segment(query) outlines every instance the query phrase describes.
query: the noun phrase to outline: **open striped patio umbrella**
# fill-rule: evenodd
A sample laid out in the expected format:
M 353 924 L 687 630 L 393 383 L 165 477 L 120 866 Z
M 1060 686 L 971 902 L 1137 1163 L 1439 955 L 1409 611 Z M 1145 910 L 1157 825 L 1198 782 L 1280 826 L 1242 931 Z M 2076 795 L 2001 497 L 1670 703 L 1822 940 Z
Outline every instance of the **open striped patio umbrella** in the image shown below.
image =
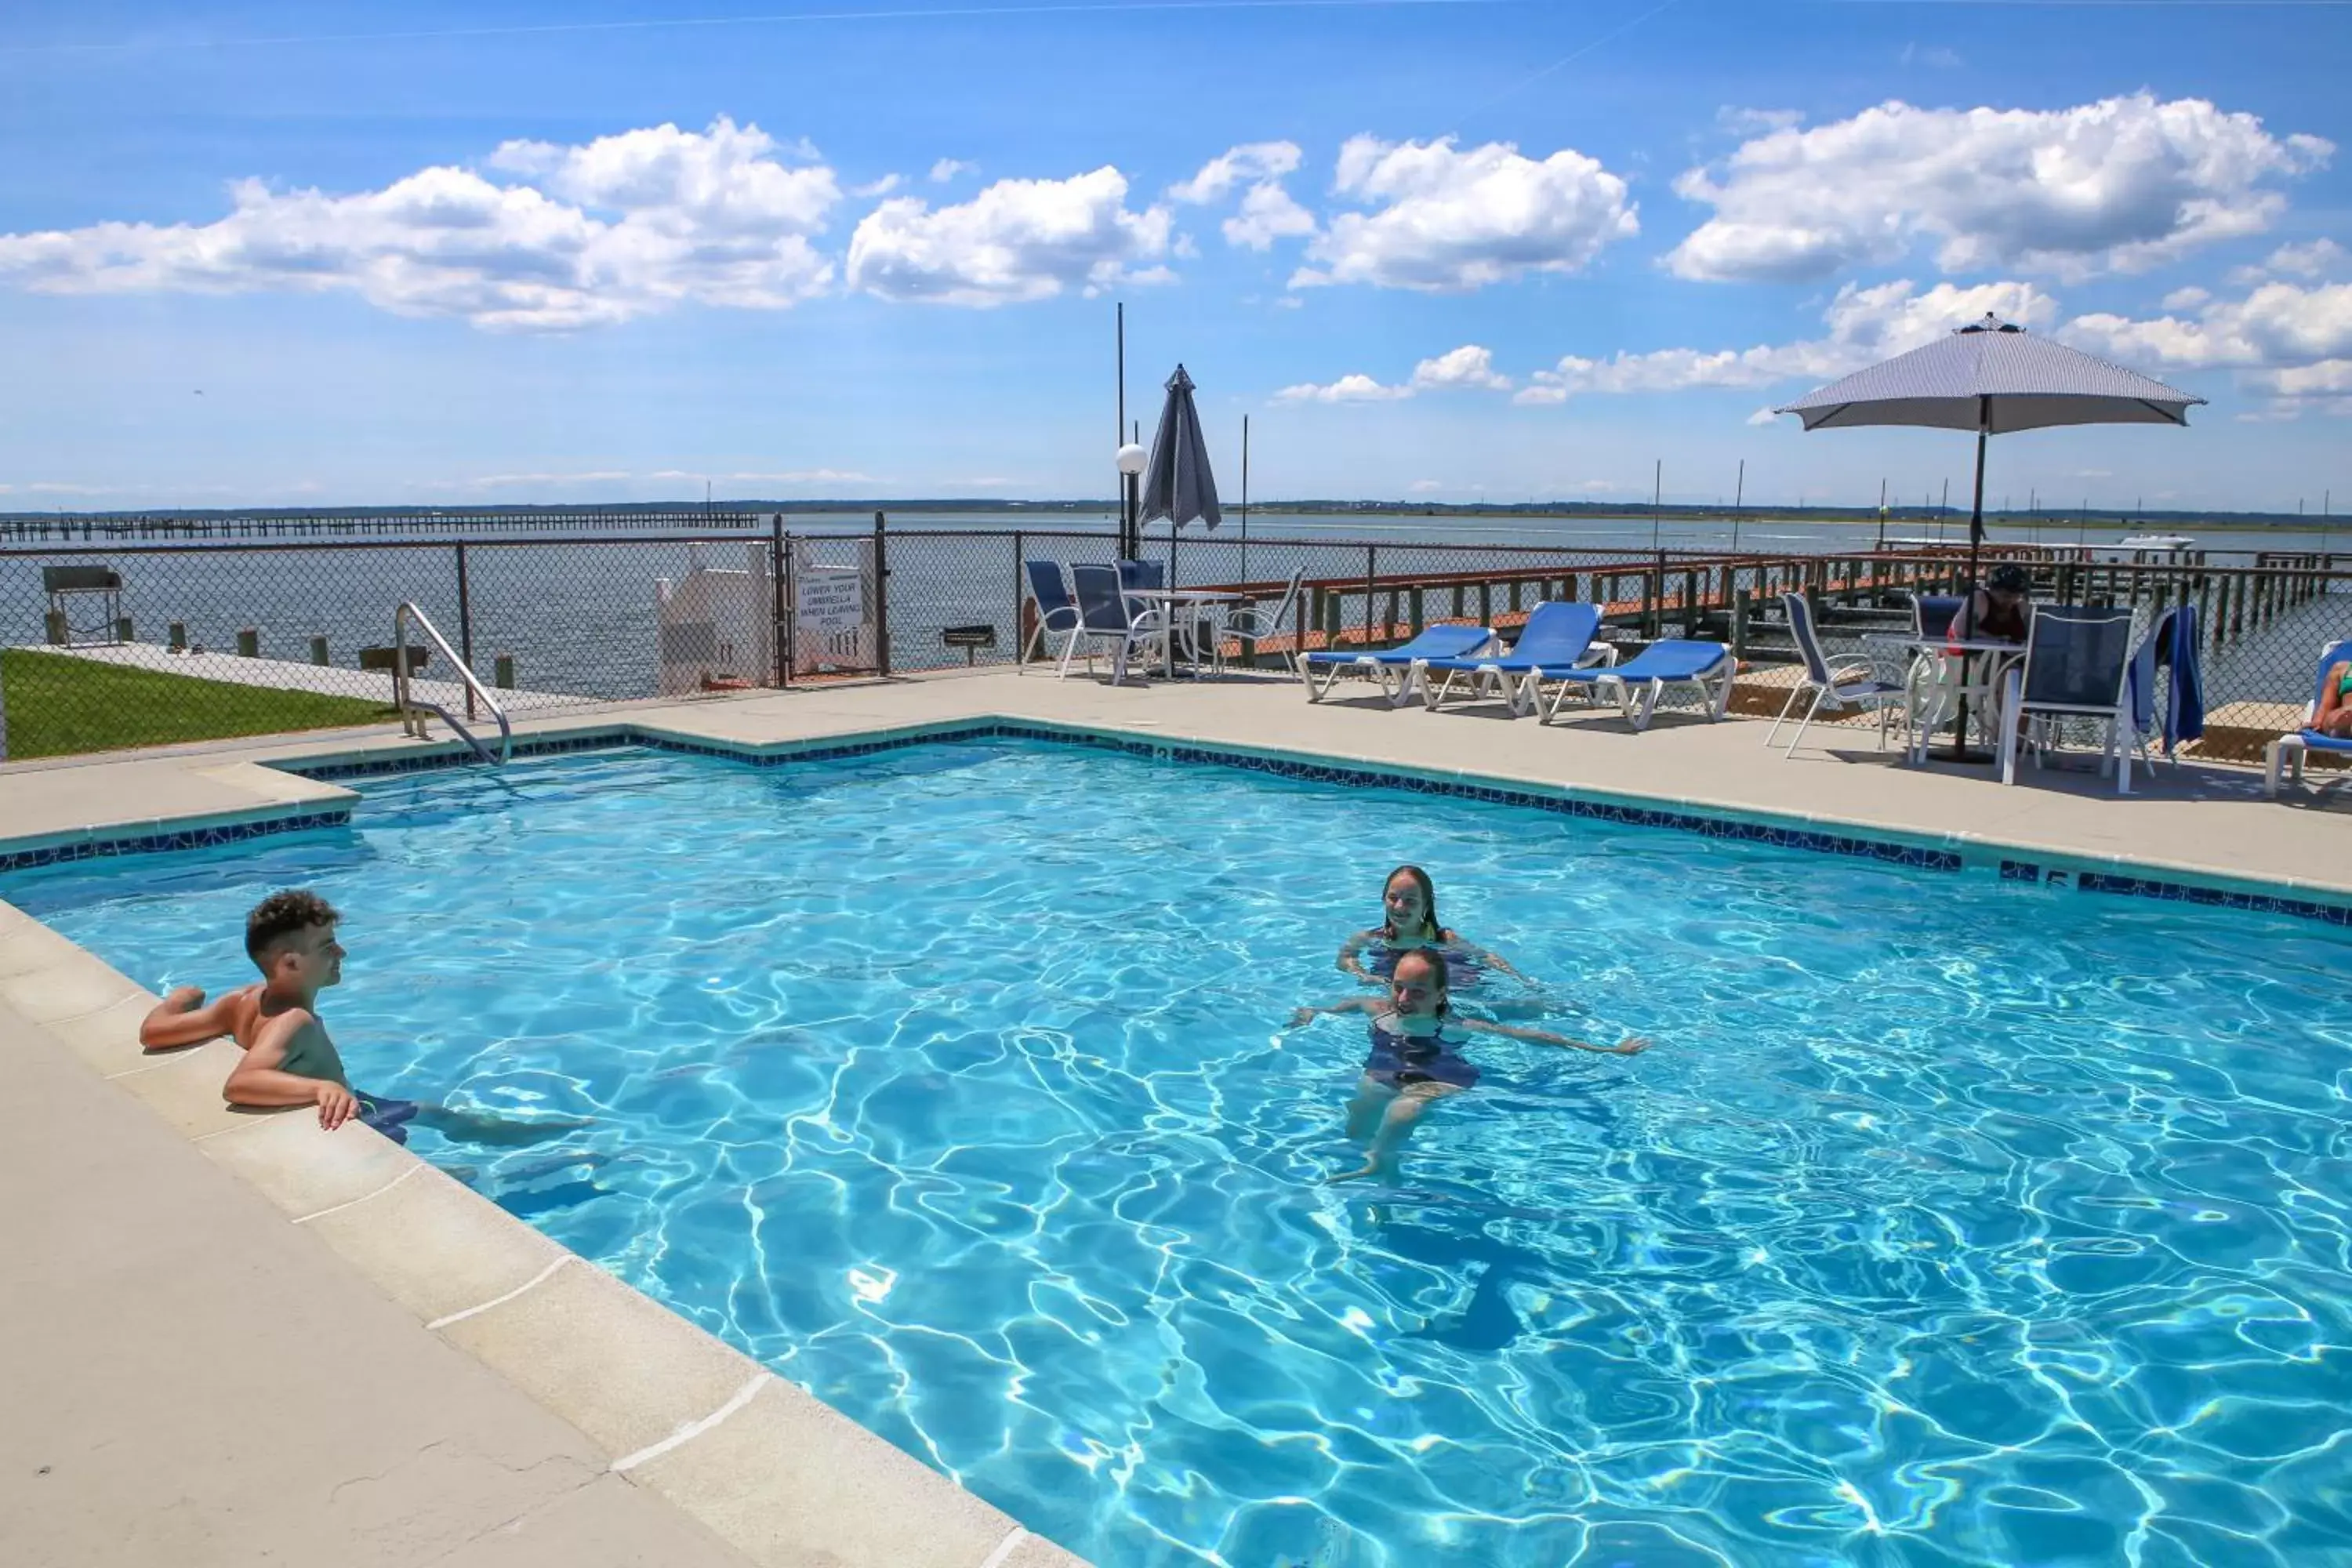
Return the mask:
M 1774 411 L 1799 416 L 1806 431 L 1864 426 L 1916 426 L 1976 431 L 1978 438 L 1966 593 L 1975 592 L 1982 538 L 1986 447 L 1991 435 L 2058 426 L 2094 424 L 2158 424 L 2186 426 L 2186 409 L 2206 400 L 1988 315 L 1928 345 L 1859 371 Z M 1954 758 L 1965 757 L 1968 708 L 1963 697 L 1954 743 Z
M 1982 539 L 1986 445 L 1992 435 L 2066 425 L 2100 424 L 2186 425 L 2186 408 L 2207 401 L 1989 315 L 1983 320 L 1918 349 L 1854 373 L 1774 411 L 1799 416 L 1806 431 L 1867 426 L 1916 426 L 1976 431 L 1978 437 L 1968 577 L 1973 589 Z

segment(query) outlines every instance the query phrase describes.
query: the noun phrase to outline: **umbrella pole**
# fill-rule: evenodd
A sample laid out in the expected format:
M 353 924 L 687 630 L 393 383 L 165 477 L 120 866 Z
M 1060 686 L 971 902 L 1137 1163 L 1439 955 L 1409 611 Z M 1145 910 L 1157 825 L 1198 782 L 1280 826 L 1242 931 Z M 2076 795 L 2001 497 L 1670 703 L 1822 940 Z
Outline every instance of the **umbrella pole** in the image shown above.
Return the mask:
M 1969 535 L 1969 552 L 1967 574 L 1963 587 L 1963 614 L 1971 607 L 1976 588 L 1983 526 L 1984 477 L 1990 416 L 1990 397 L 1979 397 L 1979 418 L 1975 470 L 1975 491 Z M 1974 760 L 1967 745 L 1969 709 L 1965 685 L 1966 659 L 1971 656 L 1963 655 L 1963 689 L 1958 706 L 1958 721 L 1950 760 L 1958 763 Z M 1971 636 L 1975 630 L 1971 616 Z

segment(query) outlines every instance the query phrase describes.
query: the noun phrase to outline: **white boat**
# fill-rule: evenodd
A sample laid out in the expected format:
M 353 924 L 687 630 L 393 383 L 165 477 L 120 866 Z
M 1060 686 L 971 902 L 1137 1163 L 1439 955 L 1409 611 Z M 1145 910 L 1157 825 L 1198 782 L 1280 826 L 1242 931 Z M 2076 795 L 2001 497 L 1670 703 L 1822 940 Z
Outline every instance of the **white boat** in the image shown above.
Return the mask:
M 2189 548 L 2196 542 L 2193 538 L 2174 534 L 2143 534 L 2125 538 L 2118 542 L 2118 548 L 2178 552 Z

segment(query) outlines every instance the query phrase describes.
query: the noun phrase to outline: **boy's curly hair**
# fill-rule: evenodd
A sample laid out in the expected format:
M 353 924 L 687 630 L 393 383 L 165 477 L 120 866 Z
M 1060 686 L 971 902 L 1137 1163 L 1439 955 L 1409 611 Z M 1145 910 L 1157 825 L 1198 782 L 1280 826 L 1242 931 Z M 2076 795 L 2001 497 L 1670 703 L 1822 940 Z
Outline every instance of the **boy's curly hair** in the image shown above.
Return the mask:
M 245 943 L 248 955 L 258 966 L 277 942 L 305 928 L 339 923 L 340 913 L 320 895 L 301 889 L 283 889 L 268 895 L 247 916 Z

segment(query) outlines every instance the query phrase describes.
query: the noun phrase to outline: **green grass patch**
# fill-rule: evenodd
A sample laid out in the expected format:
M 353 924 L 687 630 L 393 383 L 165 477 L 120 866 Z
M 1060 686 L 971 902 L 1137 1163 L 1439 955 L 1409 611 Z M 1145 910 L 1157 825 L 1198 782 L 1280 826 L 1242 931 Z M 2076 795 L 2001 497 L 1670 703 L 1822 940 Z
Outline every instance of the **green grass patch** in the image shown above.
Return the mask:
M 277 732 L 371 724 L 395 720 L 396 710 L 373 700 L 226 683 L 29 650 L 0 649 L 0 705 L 5 705 L 8 761 Z

